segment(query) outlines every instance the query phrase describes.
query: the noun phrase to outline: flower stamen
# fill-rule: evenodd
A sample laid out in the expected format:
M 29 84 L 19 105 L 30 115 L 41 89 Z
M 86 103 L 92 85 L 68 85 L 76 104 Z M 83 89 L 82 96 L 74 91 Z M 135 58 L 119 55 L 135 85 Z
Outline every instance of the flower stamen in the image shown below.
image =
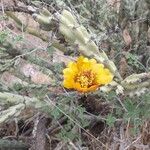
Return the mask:
M 76 78 L 76 82 L 80 83 L 80 84 L 82 88 L 86 88 L 90 87 L 93 83 L 94 79 L 94 73 L 91 72 L 91 70 L 89 71 L 84 71 L 81 73 L 77 74 Z

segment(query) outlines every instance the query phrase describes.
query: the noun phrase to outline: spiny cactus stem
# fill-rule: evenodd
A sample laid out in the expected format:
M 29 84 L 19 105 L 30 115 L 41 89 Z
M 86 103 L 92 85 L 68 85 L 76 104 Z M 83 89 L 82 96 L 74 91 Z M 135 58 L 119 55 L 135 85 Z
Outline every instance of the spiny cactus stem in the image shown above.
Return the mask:
M 133 90 L 139 88 L 143 88 L 143 87 L 147 88 L 145 87 L 150 88 L 150 79 L 144 82 L 143 82 L 139 83 L 141 82 L 137 83 L 139 82 L 132 84 L 133 83 L 129 83 L 125 85 L 123 85 L 124 88 L 128 90 Z
M 24 31 L 28 32 L 28 33 L 33 35 L 43 40 L 44 41 L 49 42 L 49 37 L 46 35 L 42 33 L 41 33 L 34 29 L 23 24 L 20 19 L 19 19 L 11 12 L 6 12 L 6 16 L 7 15 L 11 18 L 16 22 L 20 29 L 22 29 L 22 25 L 24 28 L 25 26 Z M 51 41 L 51 46 L 52 46 L 63 52 L 67 51 L 66 50 L 66 48 L 62 45 L 64 44 L 60 44 L 58 40 L 54 39 L 55 40 Z
M 1 110 L 0 117 L 0 123 L 2 123 L 6 121 L 6 120 L 19 115 L 21 111 L 22 110 L 26 107 L 25 106 L 24 104 L 17 104 L 17 105 L 9 107 L 9 109 L 2 111 Z

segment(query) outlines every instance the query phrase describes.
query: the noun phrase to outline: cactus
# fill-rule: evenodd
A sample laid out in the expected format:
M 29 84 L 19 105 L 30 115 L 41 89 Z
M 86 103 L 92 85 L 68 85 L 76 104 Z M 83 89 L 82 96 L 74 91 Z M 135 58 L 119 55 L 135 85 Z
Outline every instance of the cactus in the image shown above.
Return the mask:
M 95 58 L 98 62 L 102 63 L 108 67 L 114 75 L 115 76 L 119 79 L 121 80 L 122 79 L 114 63 L 107 57 L 106 53 L 102 50 L 99 51 L 98 46 L 91 40 L 91 36 L 90 35 L 84 26 L 80 25 L 77 21 L 75 17 L 69 11 L 65 10 L 64 9 L 61 13 L 57 13 L 52 16 L 48 16 L 43 14 L 33 14 L 35 20 L 41 24 L 48 25 L 49 23 L 49 26 L 55 22 L 56 24 L 55 20 L 59 22 L 59 31 L 65 38 L 69 43 L 78 47 L 78 51 L 85 56 Z M 50 22 L 50 17 L 52 18 Z
M 34 98 L 26 97 L 28 96 L 23 96 L 16 94 L 14 94 L 6 92 L 0 92 L 0 102 L 1 106 L 3 103 L 3 105 L 7 104 L 11 104 L 12 106 L 5 110 L 1 111 L 0 116 L 0 123 L 4 122 L 12 118 L 16 117 L 20 114 L 22 110 L 28 107 L 34 107 L 35 109 L 39 109 L 45 112 L 47 112 L 49 111 L 50 114 L 51 109 L 49 105 L 48 107 L 46 102 L 33 97 Z
M 37 14 L 38 13 L 35 13 L 32 15 L 35 20 L 43 27 L 41 28 L 47 31 L 51 30 L 55 30 L 57 26 L 57 23 L 59 23 L 59 31 L 65 38 L 69 43 L 78 47 L 78 51 L 85 56 L 95 58 L 98 62 L 102 63 L 108 67 L 114 75 L 115 76 L 119 79 L 122 80 L 122 79 L 114 63 L 108 57 L 104 51 L 102 50 L 99 51 L 98 47 L 91 39 L 90 35 L 84 26 L 80 25 L 77 21 L 75 17 L 68 11 L 66 10 L 64 10 L 60 13 L 62 14 L 58 13 L 52 15 L 48 10 L 44 9 L 41 13 Z M 34 35 L 39 37 L 44 38 L 44 40 L 48 41 L 48 38 L 43 37 L 41 34 L 37 34 L 32 28 L 26 27 L 25 30 L 30 33 Z M 8 15 L 15 20 L 18 25 L 22 25 L 22 23 L 20 23 L 19 19 L 15 17 L 16 16 L 9 12 L 10 13 L 8 13 L 7 11 L 7 15 Z M 59 48 L 59 45 L 54 42 L 53 46 Z M 62 50 L 62 49 L 63 48 L 59 49 Z
M 150 87 L 150 72 L 148 73 L 134 74 L 131 75 L 124 79 L 121 83 L 124 88 L 129 90 L 138 88 L 147 87 L 147 88 Z
M 136 74 L 133 74 L 124 79 L 121 83 L 121 84 L 124 88 L 127 94 L 132 97 L 135 96 L 141 96 L 139 95 L 143 94 L 147 92 L 150 92 L 150 72 L 146 73 Z
M 74 45 L 77 45 L 79 52 L 84 55 L 90 57 L 94 57 L 97 61 L 106 65 L 111 71 L 114 75 L 120 79 L 121 79 L 121 77 L 116 67 L 112 61 L 108 59 L 108 58 L 104 51 L 102 50 L 99 51 L 98 47 L 91 39 L 90 35 L 87 31 L 85 27 L 79 24 L 75 18 L 69 11 L 65 10 L 63 10 L 61 14 L 58 14 L 59 22 L 59 30 L 64 36 L 68 41 L 69 42 Z
M 147 90 L 149 87 L 150 82 L 149 73 L 135 74 L 132 75 L 123 80 L 122 81 L 121 77 L 113 61 L 111 61 L 103 50 L 99 50 L 97 45 L 92 41 L 90 35 L 86 29 L 85 27 L 78 23 L 78 22 L 74 15 L 72 15 L 70 11 L 64 10 L 60 13 L 51 14 L 48 10 L 44 9 L 42 10 L 38 14 L 36 13 L 33 14 L 34 19 L 41 25 L 45 25 L 51 28 L 48 29 L 53 31 L 55 25 L 55 30 L 58 26 L 59 31 L 64 37 L 67 42 L 72 45 L 76 45 L 78 47 L 78 51 L 82 54 L 88 57 L 94 58 L 99 62 L 105 64 L 118 79 L 121 79 L 121 83 L 114 82 L 105 88 L 103 89 L 102 87 L 102 91 L 109 91 L 115 88 L 117 93 L 121 93 L 125 92 L 125 90 L 129 91 L 131 90 L 135 91 L 137 89 L 144 88 L 144 86 Z M 64 52 L 64 48 L 57 40 L 51 45 L 53 46 Z M 15 16 L 9 13 L 7 14 L 19 23 L 21 22 L 18 19 L 16 20 Z M 32 34 L 29 29 L 30 28 L 26 27 L 26 31 Z M 44 40 L 48 41 L 48 37 L 47 36 Z M 35 35 L 39 37 L 41 37 L 41 35 L 36 35 L 37 33 L 33 35 Z M 58 34 L 55 36 L 59 36 Z
M 48 10 L 44 9 L 41 12 L 33 14 L 33 18 L 37 21 L 44 30 L 48 31 L 58 29 L 59 33 L 63 35 L 66 41 L 71 45 L 77 46 L 80 53 L 88 57 L 95 58 L 99 62 L 104 64 L 110 69 L 114 76 L 121 80 L 120 84 L 114 81 L 109 85 L 101 87 L 100 90 L 104 92 L 108 92 L 112 90 L 115 90 L 117 94 L 127 94 L 132 97 L 136 95 L 139 96 L 144 93 L 150 91 L 150 73 L 134 74 L 122 80 L 120 75 L 113 61 L 111 61 L 103 50 L 99 50 L 98 46 L 92 40 L 90 35 L 87 30 L 83 25 L 79 24 L 75 16 L 71 12 L 64 10 L 60 13 L 51 14 Z M 35 97 L 31 98 L 24 96 L 9 93 L 5 92 L 0 92 L 0 104 L 12 104 L 7 110 L 2 110 L 0 116 L 0 123 L 12 118 L 13 117 L 17 117 L 25 107 L 33 107 L 41 110 L 45 112 L 51 111 L 51 110 L 45 101 L 41 101 Z M 49 41 L 49 37 L 46 35 L 38 32 L 34 29 L 25 25 L 23 25 L 21 21 L 11 12 L 6 12 L 8 16 L 15 20 L 17 24 L 21 27 L 23 26 L 24 31 L 29 33 L 40 38 L 44 41 Z M 56 35 L 56 39 L 52 40 L 52 46 L 64 52 L 66 48 L 59 42 L 59 38 L 57 33 Z M 0 63 L 1 63 L 0 67 L 0 71 L 4 71 L 14 64 L 14 62 L 10 60 L 5 61 L 4 58 Z M 44 67 L 45 62 L 40 59 L 34 58 L 27 55 L 26 58 L 31 61 L 35 63 Z M 6 43 L 3 47 L 7 49 L 10 44 Z M 46 74 L 52 71 L 44 69 Z M 37 85 L 27 85 L 31 87 L 33 86 L 38 86 Z M 1 58 L 5 56 L 0 54 Z M 4 91 L 1 87 L 0 90 Z M 7 91 L 7 88 L 4 90 Z
M 111 90 L 115 90 L 117 94 L 125 94 L 130 96 L 131 97 L 135 96 L 139 96 L 146 93 L 146 92 L 150 92 L 150 72 L 146 73 L 136 74 L 133 74 L 131 75 L 126 78 L 122 81 L 121 82 L 120 84 L 114 81 L 112 82 L 108 85 L 100 88 L 101 91 L 106 92 L 110 92 Z
M 150 91 L 148 88 L 142 87 L 144 88 L 139 88 L 135 90 L 130 91 L 128 94 L 130 97 L 134 97 L 137 96 L 138 97 L 145 94 L 145 93 L 149 93 Z
M 0 117 L 1 115 L 0 119 L 0 123 L 2 123 L 13 117 L 17 117 L 25 107 L 25 105 L 23 104 L 17 104 L 17 105 L 9 107 L 7 110 L 1 111 Z

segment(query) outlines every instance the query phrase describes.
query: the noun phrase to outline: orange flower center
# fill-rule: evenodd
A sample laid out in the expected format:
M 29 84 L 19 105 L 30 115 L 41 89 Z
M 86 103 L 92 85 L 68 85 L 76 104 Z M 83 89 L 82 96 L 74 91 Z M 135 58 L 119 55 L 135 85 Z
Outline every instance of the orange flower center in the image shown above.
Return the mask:
M 94 78 L 95 74 L 90 70 L 89 71 L 85 71 L 78 73 L 75 79 L 76 82 L 80 83 L 81 87 L 83 88 L 87 88 L 91 86 L 92 84 L 93 86 Z

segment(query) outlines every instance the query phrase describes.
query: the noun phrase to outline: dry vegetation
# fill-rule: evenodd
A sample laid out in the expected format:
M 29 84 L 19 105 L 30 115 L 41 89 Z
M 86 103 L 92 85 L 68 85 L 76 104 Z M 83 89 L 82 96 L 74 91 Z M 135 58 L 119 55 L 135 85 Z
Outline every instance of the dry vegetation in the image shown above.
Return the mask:
M 0 150 L 150 150 L 150 54 L 150 0 L 1 0 L 0 3 Z M 63 88 L 63 70 L 70 61 L 75 61 L 80 54 L 89 58 L 93 58 L 102 63 L 111 71 L 114 76 L 113 82 L 106 86 L 101 87 L 95 91 L 84 94 L 73 90 Z

